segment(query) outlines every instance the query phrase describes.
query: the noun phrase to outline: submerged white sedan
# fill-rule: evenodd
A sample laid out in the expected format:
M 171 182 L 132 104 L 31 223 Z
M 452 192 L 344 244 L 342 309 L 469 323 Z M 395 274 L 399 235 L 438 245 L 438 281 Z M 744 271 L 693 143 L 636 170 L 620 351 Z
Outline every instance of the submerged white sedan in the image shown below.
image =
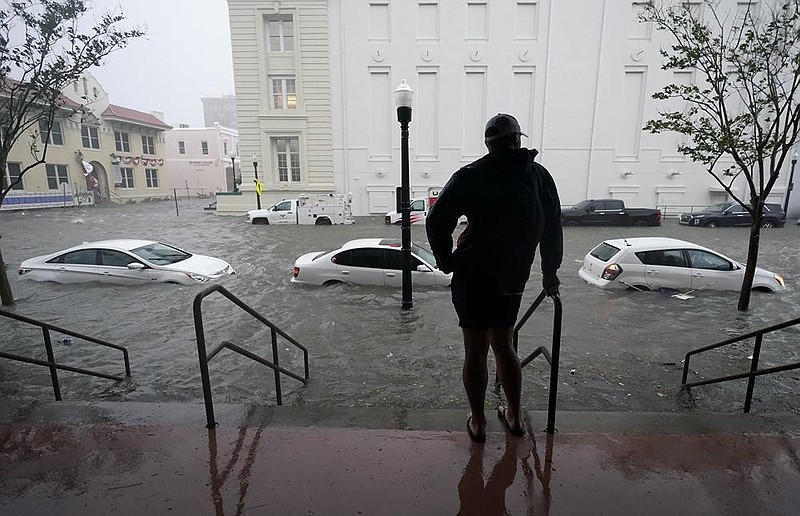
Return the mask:
M 654 237 L 609 239 L 594 248 L 585 257 L 583 266 L 579 271 L 580 277 L 589 284 L 605 289 L 616 288 L 640 290 L 674 289 L 709 290 L 740 290 L 744 279 L 745 265 L 715 251 L 690 242 L 670 238 Z M 780 292 L 786 289 L 783 277 L 757 266 L 751 289 L 761 291 Z
M 227 274 L 235 274 L 234 268 L 227 262 L 220 259 L 188 252 L 164 243 L 148 240 L 119 239 L 86 243 L 47 255 L 35 257 L 22 262 L 18 270 L 19 279 L 63 283 L 97 282 L 126 285 L 153 283 L 198 284 L 216 279 Z
M 397 287 L 401 287 L 402 279 L 401 252 L 401 243 L 399 239 L 364 238 L 347 242 L 340 248 L 328 252 L 322 251 L 308 253 L 299 257 L 294 264 L 292 282 L 317 285 L 325 285 L 339 283 Z M 438 286 L 449 286 L 453 274 L 446 274 L 438 269 L 434 256 L 429 250 L 416 244 L 411 245 L 411 272 L 413 285 Z

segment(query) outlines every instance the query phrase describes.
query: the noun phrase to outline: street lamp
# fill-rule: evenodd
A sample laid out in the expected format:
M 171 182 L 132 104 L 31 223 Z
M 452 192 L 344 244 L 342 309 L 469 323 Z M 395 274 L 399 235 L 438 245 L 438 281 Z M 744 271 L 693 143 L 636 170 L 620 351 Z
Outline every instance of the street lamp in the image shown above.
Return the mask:
M 412 117 L 413 91 L 403 78 L 395 93 L 398 120 L 401 126 L 401 206 L 402 210 L 401 223 L 402 232 L 401 253 L 402 281 L 402 309 L 410 309 L 413 305 L 411 287 L 411 244 L 410 209 L 410 183 L 409 160 L 409 131 L 408 127 Z
M 261 203 L 260 199 L 262 188 L 261 182 L 258 176 L 258 165 L 257 156 L 254 152 L 252 160 L 255 176 L 254 183 L 255 181 L 256 189 L 257 209 L 261 210 Z
M 235 155 L 231 155 L 230 157 L 232 164 L 232 169 L 233 187 L 233 191 L 234 193 L 239 192 L 236 174 L 235 161 Z
M 790 174 L 784 204 L 784 214 L 788 216 L 788 208 L 790 195 L 792 191 L 793 187 L 793 177 L 796 164 L 798 160 L 798 152 L 795 148 L 791 163 Z

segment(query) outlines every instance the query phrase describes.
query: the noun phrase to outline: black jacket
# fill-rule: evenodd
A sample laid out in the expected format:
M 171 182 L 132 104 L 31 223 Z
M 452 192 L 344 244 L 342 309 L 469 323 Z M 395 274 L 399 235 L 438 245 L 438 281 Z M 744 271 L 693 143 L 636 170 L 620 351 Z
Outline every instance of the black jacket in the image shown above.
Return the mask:
M 426 221 L 427 236 L 438 265 L 443 272 L 453 272 L 469 281 L 482 283 L 484 287 L 502 293 L 522 293 L 529 276 L 537 245 L 541 243 L 541 268 L 544 275 L 555 274 L 561 265 L 563 250 L 563 239 L 560 216 L 560 202 L 555 184 L 547 169 L 533 161 L 539 151 L 522 148 L 495 151 L 460 169 L 450 178 L 432 207 Z M 457 249 L 453 251 L 453 232 L 461 215 L 466 215 L 469 223 L 458 240 Z

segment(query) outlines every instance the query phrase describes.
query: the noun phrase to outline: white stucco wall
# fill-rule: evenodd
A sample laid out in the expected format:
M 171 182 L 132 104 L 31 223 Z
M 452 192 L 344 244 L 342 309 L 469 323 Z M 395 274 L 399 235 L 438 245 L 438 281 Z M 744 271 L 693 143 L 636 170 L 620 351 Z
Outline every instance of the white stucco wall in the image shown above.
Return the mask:
M 296 189 L 309 191 L 330 186 L 339 192 L 352 192 L 354 215 L 381 214 L 394 207 L 394 189 L 400 182 L 400 137 L 392 93 L 403 78 L 416 90 L 410 133 L 412 195 L 421 195 L 430 187 L 442 186 L 454 171 L 483 154 L 482 131 L 486 120 L 499 111 L 514 113 L 529 136 L 522 144 L 540 149 L 540 161 L 554 174 L 564 205 L 590 197 L 616 197 L 638 206 L 698 207 L 720 199 L 719 185 L 703 169 L 675 152 L 677 135 L 644 133 L 640 128 L 667 105 L 650 97 L 667 83 L 692 79 L 688 75 L 661 70 L 660 48 L 668 44 L 665 35 L 635 21 L 636 0 L 561 1 L 541 0 L 299 0 L 289 1 L 229 0 L 239 125 L 244 155 L 270 156 L 269 142 L 272 135 L 290 132 L 302 136 L 302 160 L 310 180 Z M 264 108 L 269 96 L 261 19 L 268 12 L 294 12 L 299 51 L 292 56 L 304 108 L 288 114 Z M 782 202 L 788 179 L 789 164 L 769 200 Z M 265 197 L 286 197 L 285 188 L 267 183 Z M 736 9 L 740 1 L 723 0 L 723 5 Z M 267 179 L 274 166 L 263 158 Z M 252 183 L 245 170 L 245 190 Z

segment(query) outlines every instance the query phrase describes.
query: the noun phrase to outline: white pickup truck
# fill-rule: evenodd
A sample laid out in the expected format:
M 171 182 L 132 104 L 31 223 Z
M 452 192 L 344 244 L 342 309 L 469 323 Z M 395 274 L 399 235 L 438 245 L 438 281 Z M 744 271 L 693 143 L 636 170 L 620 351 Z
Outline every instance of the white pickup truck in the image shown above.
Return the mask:
M 312 195 L 302 195 L 295 199 L 285 199 L 266 209 L 247 211 L 248 221 L 253 224 L 267 225 L 271 224 L 286 225 L 317 225 L 350 224 L 355 222 L 351 210 L 351 194 L 316 194 Z
M 410 205 L 410 220 L 412 225 L 417 224 L 424 224 L 426 220 L 428 212 L 438 197 L 440 188 L 429 188 L 428 197 L 424 198 L 416 198 L 411 200 Z M 395 210 L 386 213 L 384 220 L 385 224 L 400 225 L 402 222 L 402 214 Z M 467 218 L 463 216 L 459 218 L 459 224 L 467 224 Z

